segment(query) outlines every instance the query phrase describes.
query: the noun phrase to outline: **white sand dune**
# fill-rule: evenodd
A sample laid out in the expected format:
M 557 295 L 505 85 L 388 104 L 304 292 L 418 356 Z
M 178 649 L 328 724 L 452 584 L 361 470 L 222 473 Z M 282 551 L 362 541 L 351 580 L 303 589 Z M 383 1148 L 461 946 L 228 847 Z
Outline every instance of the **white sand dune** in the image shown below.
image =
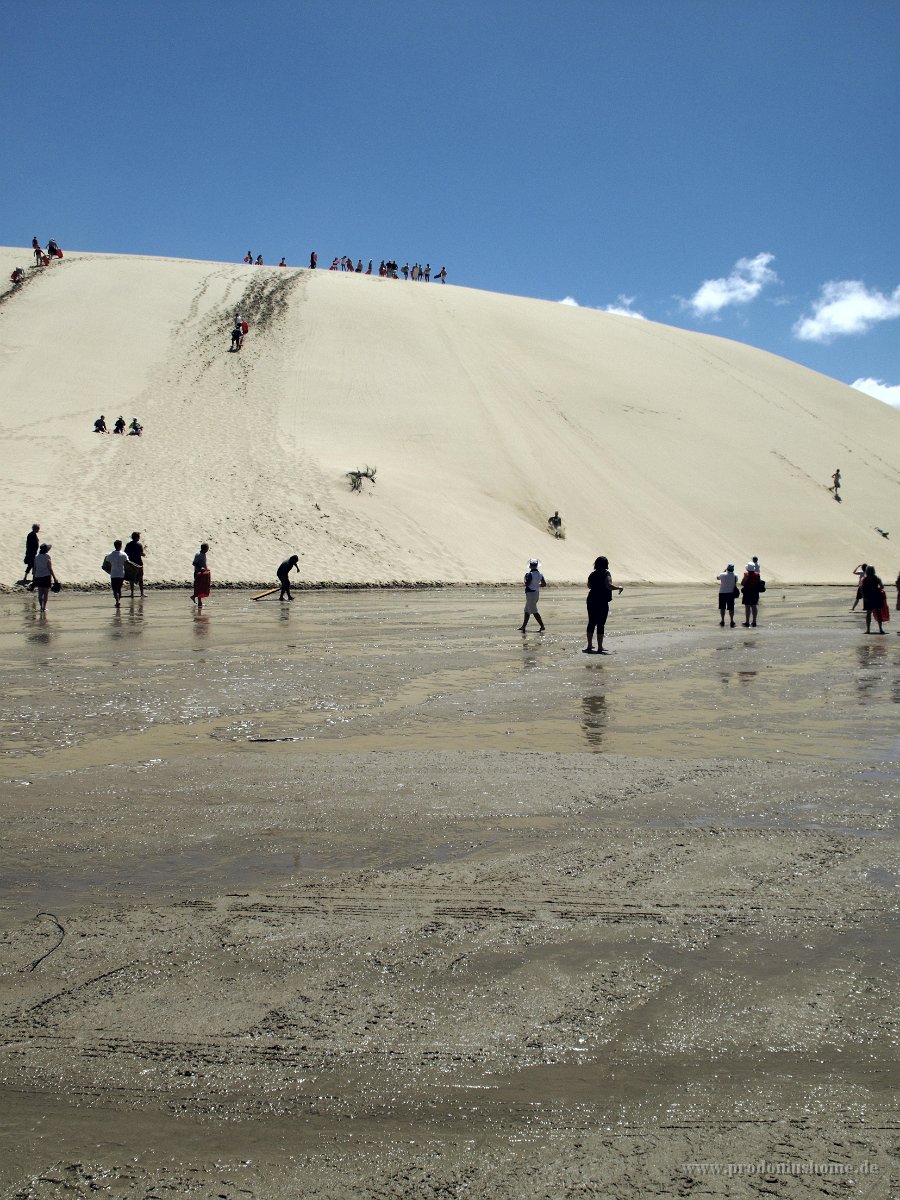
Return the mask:
M 900 412 L 833 380 L 767 353 L 718 338 L 589 310 L 447 286 L 405 283 L 337 273 L 71 252 L 11 293 L 9 271 L 30 261 L 26 250 L 1 249 L 0 262 L 0 430 L 4 467 L 0 489 L 0 536 L 7 584 L 19 577 L 25 532 L 39 520 L 61 578 L 72 583 L 106 580 L 98 566 L 113 537 L 143 532 L 150 581 L 185 581 L 199 541 L 209 540 L 214 581 L 267 580 L 285 555 L 300 552 L 303 580 L 342 583 L 519 581 L 529 555 L 539 555 L 550 581 L 583 581 L 597 554 L 607 554 L 617 578 L 663 582 L 708 582 L 727 563 L 759 554 L 770 581 L 846 582 L 858 560 L 873 561 L 891 579 L 900 565 L 900 550 L 876 532 L 878 525 L 900 541 Z M 93 434 L 98 414 L 144 422 L 141 439 Z M 239 307 L 253 327 L 240 354 L 227 352 L 232 315 Z M 376 481 L 351 494 L 346 472 L 375 465 Z M 566 540 L 550 538 L 545 518 L 557 508 L 565 520 Z M 835 503 L 826 487 L 836 465 L 844 472 L 843 504 Z

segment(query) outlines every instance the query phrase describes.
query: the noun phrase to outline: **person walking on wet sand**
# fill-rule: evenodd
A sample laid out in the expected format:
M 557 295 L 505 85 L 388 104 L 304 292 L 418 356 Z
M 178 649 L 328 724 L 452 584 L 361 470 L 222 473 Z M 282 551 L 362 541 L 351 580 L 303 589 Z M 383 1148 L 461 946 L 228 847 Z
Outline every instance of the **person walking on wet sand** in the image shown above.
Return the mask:
M 34 563 L 34 587 L 37 592 L 40 612 L 45 615 L 47 602 L 52 585 L 56 584 L 59 591 L 58 583 L 53 568 L 49 552 L 51 548 L 51 544 L 40 544 Z
M 40 524 L 33 524 L 30 531 L 26 537 L 24 560 L 25 570 L 22 582 L 26 583 L 30 571 L 34 574 L 35 559 L 39 551 L 39 539 L 38 535 L 40 530 Z
M 290 589 L 289 572 L 295 568 L 299 573 L 299 559 L 296 554 L 281 562 L 276 573 L 280 586 L 280 591 L 279 600 L 282 601 L 286 599 L 291 602 L 293 598 Z
M 540 589 L 546 585 L 546 580 L 540 570 L 540 562 L 532 558 L 529 562 L 529 568 L 524 577 L 525 597 L 524 620 L 519 629 L 524 632 L 532 615 L 536 618 L 539 625 L 540 632 L 544 632 L 545 626 L 538 610 L 538 605 Z
M 131 537 L 131 541 L 125 545 L 124 551 L 130 562 L 134 564 L 137 570 L 130 578 L 130 599 L 134 600 L 135 582 L 139 583 L 140 599 L 144 599 L 144 572 L 143 561 L 146 551 L 140 540 L 141 536 L 140 531 L 133 531 Z
M 199 552 L 193 558 L 194 582 L 192 601 L 197 603 L 198 610 L 202 610 L 203 599 L 209 597 L 211 586 L 211 574 L 207 565 L 207 554 L 209 550 L 209 544 L 204 542 L 200 546 Z
M 720 626 L 725 626 L 725 615 L 727 610 L 729 615 L 731 628 L 735 626 L 734 611 L 735 598 L 739 594 L 738 581 L 733 564 L 728 564 L 724 572 L 718 575 L 719 589 L 718 604 L 720 615 Z
M 603 648 L 603 641 L 613 590 L 618 590 L 620 595 L 624 589 L 620 586 L 614 585 L 610 571 L 608 559 L 603 555 L 595 559 L 594 568 L 587 580 L 588 588 L 587 604 L 588 620 L 586 634 L 588 643 L 583 653 L 610 653 Z M 597 639 L 597 649 L 592 648 L 595 630 Z
M 874 565 L 868 565 L 861 582 L 862 596 L 866 619 L 866 634 L 871 633 L 871 622 L 873 615 L 877 621 L 879 634 L 885 634 L 882 626 L 883 618 L 883 610 L 887 608 L 887 600 L 882 580 L 877 576 Z
M 125 579 L 126 565 L 129 561 L 127 554 L 122 550 L 122 543 L 121 539 L 115 539 L 113 546 L 113 550 L 108 553 L 104 560 L 104 564 L 109 570 L 111 589 L 114 597 L 116 610 L 120 607 L 122 589 Z

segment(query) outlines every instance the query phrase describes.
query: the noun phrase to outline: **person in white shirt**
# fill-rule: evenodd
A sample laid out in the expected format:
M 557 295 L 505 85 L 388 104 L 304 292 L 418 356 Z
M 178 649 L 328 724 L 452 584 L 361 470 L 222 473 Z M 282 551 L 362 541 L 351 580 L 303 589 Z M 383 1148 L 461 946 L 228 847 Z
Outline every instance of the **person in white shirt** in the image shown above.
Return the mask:
M 119 609 L 120 605 L 122 588 L 124 583 L 126 564 L 130 561 L 122 548 L 122 541 L 118 538 L 114 543 L 114 548 L 107 555 L 104 561 L 109 564 L 110 582 L 115 601 L 115 607 Z
M 524 578 L 525 594 L 524 620 L 519 629 L 524 632 L 527 626 L 530 616 L 534 615 L 539 625 L 540 631 L 544 632 L 545 626 L 537 607 L 541 588 L 546 585 L 546 581 L 540 570 L 539 561 L 532 559 L 529 563 L 529 568 Z
M 728 564 L 725 571 L 717 576 L 719 584 L 719 595 L 718 602 L 720 614 L 720 626 L 724 626 L 726 610 L 729 615 L 731 628 L 735 626 L 734 613 L 735 594 L 739 594 L 738 581 L 733 564 Z

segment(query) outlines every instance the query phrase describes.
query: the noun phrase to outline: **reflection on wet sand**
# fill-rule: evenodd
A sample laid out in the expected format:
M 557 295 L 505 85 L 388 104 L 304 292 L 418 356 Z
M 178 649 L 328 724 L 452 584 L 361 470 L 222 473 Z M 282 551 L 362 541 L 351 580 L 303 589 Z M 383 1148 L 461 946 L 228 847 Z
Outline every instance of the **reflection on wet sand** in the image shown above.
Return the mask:
M 606 696 L 602 693 L 586 695 L 582 697 L 582 726 L 588 744 L 594 749 L 600 749 L 603 745 L 604 735 L 608 721 Z

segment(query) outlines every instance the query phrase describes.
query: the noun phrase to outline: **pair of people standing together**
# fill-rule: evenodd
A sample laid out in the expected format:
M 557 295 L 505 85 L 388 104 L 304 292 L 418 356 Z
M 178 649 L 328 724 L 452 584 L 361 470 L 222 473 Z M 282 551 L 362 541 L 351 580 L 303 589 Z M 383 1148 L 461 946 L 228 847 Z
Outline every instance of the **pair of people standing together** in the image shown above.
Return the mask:
M 724 571 L 717 577 L 719 584 L 719 598 L 720 626 L 724 626 L 726 613 L 729 617 L 731 627 L 735 627 L 734 610 L 735 602 L 740 594 L 745 610 L 744 627 L 755 627 L 757 623 L 758 607 L 760 594 L 765 591 L 765 583 L 761 578 L 758 558 L 754 558 L 747 566 L 739 585 L 734 565 L 730 562 Z
M 623 587 L 614 584 L 607 559 L 604 555 L 595 559 L 594 568 L 588 579 L 587 613 L 588 619 L 586 632 L 587 645 L 583 653 L 609 653 L 602 645 L 613 591 L 623 592 Z M 525 607 L 523 624 L 518 628 L 524 632 L 532 615 L 537 619 L 541 633 L 546 629 L 537 607 L 541 588 L 546 585 L 546 580 L 540 569 L 540 561 L 532 559 L 524 579 L 525 591 Z M 597 643 L 596 651 L 593 644 L 595 636 Z
M 131 540 L 124 548 L 121 539 L 114 540 L 113 548 L 105 557 L 102 564 L 104 571 L 108 571 L 116 608 L 120 607 L 122 590 L 127 577 L 130 584 L 131 599 L 134 599 L 135 583 L 139 587 L 141 599 L 144 595 L 143 561 L 146 551 L 140 540 L 141 536 L 140 531 L 134 531 L 131 536 Z

